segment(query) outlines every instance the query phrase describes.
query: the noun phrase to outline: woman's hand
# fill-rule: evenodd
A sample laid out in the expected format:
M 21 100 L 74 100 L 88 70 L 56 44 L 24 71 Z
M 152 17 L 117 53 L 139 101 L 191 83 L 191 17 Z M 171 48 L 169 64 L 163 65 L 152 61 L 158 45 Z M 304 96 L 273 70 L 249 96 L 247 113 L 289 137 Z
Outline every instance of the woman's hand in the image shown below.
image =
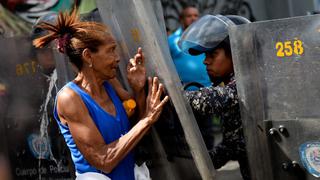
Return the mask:
M 146 81 L 146 77 L 145 60 L 144 55 L 141 48 L 138 48 L 138 51 L 134 58 L 131 58 L 129 63 L 127 67 L 127 78 L 130 85 L 135 94 L 136 93 L 140 92 L 144 88 Z
M 154 77 L 153 80 L 150 76 L 148 79 L 148 88 L 149 86 L 148 95 L 146 101 L 146 105 L 145 118 L 152 124 L 157 121 L 162 111 L 165 104 L 169 99 L 169 98 L 167 95 L 162 101 L 160 98 L 163 92 L 164 88 L 162 84 L 160 83 L 159 85 L 159 81 L 157 77 Z

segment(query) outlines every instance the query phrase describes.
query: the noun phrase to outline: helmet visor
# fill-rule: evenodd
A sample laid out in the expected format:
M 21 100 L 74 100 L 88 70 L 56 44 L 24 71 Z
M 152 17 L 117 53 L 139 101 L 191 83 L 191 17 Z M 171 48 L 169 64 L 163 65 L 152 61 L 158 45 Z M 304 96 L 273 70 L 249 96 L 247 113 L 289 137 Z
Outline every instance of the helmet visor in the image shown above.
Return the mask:
M 193 51 L 194 52 L 201 52 L 201 53 L 212 50 L 224 40 L 228 35 L 228 26 L 235 24 L 231 20 L 224 16 L 218 15 L 215 16 L 211 15 L 206 15 L 201 18 L 197 21 L 192 24 L 185 30 L 180 39 L 178 43 L 179 46 L 182 51 L 189 54 L 194 55 Z

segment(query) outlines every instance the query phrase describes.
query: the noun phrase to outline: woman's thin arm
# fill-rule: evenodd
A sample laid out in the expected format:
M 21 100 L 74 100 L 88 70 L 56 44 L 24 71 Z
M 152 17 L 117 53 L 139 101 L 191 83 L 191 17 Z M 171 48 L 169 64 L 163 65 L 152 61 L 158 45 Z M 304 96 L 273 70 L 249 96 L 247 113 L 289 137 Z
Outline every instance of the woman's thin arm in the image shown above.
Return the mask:
M 137 108 L 138 118 L 142 118 L 145 113 L 146 107 L 146 94 L 145 92 L 146 76 L 145 59 L 144 54 L 141 48 L 138 48 L 137 54 L 133 58 L 128 61 L 130 61 L 127 67 L 127 75 L 128 81 L 133 91 L 137 104 Z
M 161 101 L 160 99 L 161 93 L 163 89 L 159 84 L 159 88 L 152 88 L 152 95 L 148 96 L 150 100 L 149 102 L 148 111 L 149 112 L 145 118 L 139 121 L 129 132 L 113 142 L 109 144 L 106 144 L 90 116 L 86 107 L 78 95 L 70 89 L 67 88 L 59 94 L 57 102 L 57 109 L 60 120 L 64 123 L 67 124 L 71 132 L 73 138 L 78 148 L 88 162 L 93 166 L 107 173 L 111 172 L 118 164 L 133 148 L 147 132 L 151 126 L 158 118 L 162 110 L 163 105 L 168 101 L 167 97 Z

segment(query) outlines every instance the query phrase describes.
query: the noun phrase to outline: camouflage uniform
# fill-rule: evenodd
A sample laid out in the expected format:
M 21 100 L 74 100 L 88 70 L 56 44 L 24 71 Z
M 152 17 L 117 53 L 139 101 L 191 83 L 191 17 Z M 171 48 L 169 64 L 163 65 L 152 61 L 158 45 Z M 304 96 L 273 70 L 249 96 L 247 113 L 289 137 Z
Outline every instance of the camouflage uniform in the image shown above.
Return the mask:
M 209 151 L 210 156 L 214 166 L 217 169 L 221 167 L 226 164 L 230 160 L 235 160 L 239 161 L 241 173 L 244 179 L 250 179 L 248 162 L 247 161 L 247 157 L 241 119 L 240 118 L 240 110 L 234 76 L 232 76 L 228 84 L 222 87 L 220 86 L 214 86 L 202 88 L 197 91 L 186 91 L 185 95 L 191 105 L 193 110 L 204 115 L 215 115 L 221 118 L 222 124 L 222 128 L 223 138 L 222 142 Z

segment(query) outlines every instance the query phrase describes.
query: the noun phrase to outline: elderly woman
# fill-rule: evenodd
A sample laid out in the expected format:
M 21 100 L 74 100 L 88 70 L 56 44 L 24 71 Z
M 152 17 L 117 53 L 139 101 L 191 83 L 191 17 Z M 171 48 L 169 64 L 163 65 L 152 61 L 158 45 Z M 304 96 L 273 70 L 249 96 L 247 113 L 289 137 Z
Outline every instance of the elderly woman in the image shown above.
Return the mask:
M 40 48 L 45 46 L 55 39 L 58 43 L 58 50 L 68 56 L 72 64 L 76 66 L 78 70 L 76 78 L 64 86 L 57 95 L 54 112 L 55 118 L 70 150 L 75 167 L 77 176 L 89 172 L 98 174 L 102 177 L 106 177 L 116 180 L 127 180 L 134 179 L 134 161 L 131 151 L 140 140 L 157 120 L 162 110 L 164 105 L 168 100 L 167 95 L 163 100 L 159 99 L 163 91 L 163 85 L 159 83 L 157 78 L 148 78 L 149 88 L 147 99 L 144 90 L 146 80 L 144 64 L 144 58 L 141 47 L 128 66 L 128 80 L 134 92 L 138 107 L 141 120 L 134 126 L 130 130 L 130 126 L 126 112 L 118 95 L 120 95 L 122 100 L 129 96 L 115 79 L 117 69 L 119 61 L 119 56 L 116 49 L 117 45 L 112 35 L 104 25 L 94 22 L 80 22 L 76 10 L 73 10 L 71 14 L 63 13 L 59 13 L 56 23 L 52 24 L 44 22 L 39 26 L 50 33 L 34 40 L 33 44 Z

